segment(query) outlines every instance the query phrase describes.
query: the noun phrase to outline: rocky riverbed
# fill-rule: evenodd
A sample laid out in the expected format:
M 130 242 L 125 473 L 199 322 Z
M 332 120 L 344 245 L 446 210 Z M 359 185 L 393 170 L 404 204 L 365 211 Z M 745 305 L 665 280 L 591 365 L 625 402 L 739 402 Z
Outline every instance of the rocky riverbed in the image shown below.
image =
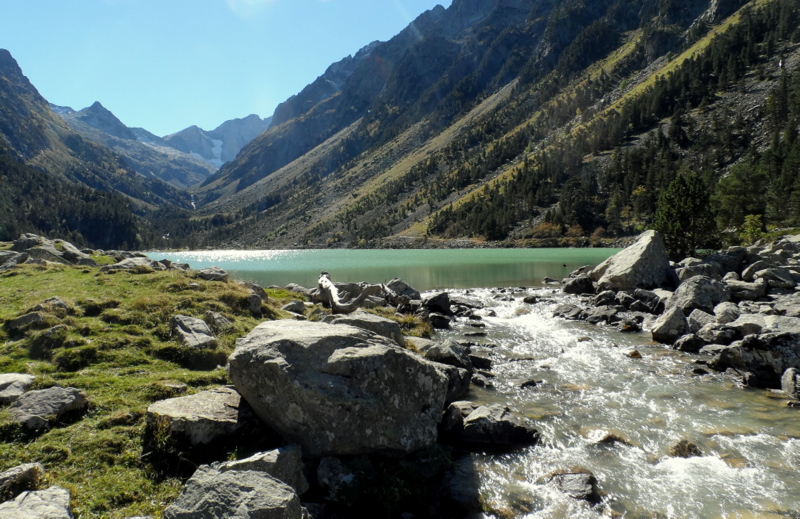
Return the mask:
M 798 248 L 789 240 L 748 249 L 738 248 L 670 265 L 659 236 L 649 231 L 630 247 L 596 268 L 583 269 L 546 289 L 515 288 L 419 293 L 400 279 L 381 285 L 334 282 L 323 272 L 318 288 L 287 287 L 296 297 L 281 307 L 282 320 L 260 318 L 271 311 L 267 294 L 258 286 L 241 287 L 238 310 L 262 319 L 226 352 L 216 336 L 236 323 L 218 311 L 195 316 L 174 312 L 163 324 L 183 353 L 177 358 L 192 370 L 204 363 L 227 365 L 228 385 L 156 400 L 142 413 L 141 452 L 158 471 L 179 471 L 188 478 L 179 496 L 163 508 L 163 517 L 351 517 L 357 515 L 420 517 L 687 517 L 784 516 L 800 506 L 800 487 L 787 479 L 800 465 L 799 431 L 794 410 L 800 314 L 793 311 Z M 7 416 L 31 437 L 83 420 L 94 395 L 80 386 L 31 389 L 31 374 L 0 374 L 0 395 L 10 404 Z M 47 465 L 14 466 L 0 475 L 4 513 L 32 514 L 31 504 L 55 510 L 53 517 L 71 517 L 69 493 L 59 486 L 46 487 Z M 16 334 L 59 335 L 51 316 L 72 311 L 70 302 L 50 298 L 41 308 L 6 320 L 3 328 Z M 230 282 L 220 270 L 200 271 L 132 256 L 102 267 L 103 271 L 170 272 L 226 287 Z M 33 249 L 43 246 L 53 255 L 66 249 L 28 237 L 21 238 L 17 253 L 0 256 L 9 270 L 37 257 Z M 403 335 L 412 321 L 429 323 L 437 331 L 431 340 Z M 92 254 L 87 251 L 81 266 L 91 270 Z

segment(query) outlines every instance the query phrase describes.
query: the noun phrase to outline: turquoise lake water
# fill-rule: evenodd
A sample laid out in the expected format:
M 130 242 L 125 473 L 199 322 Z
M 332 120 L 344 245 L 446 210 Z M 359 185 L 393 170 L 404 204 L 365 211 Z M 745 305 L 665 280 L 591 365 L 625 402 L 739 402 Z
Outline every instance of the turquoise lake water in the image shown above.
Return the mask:
M 620 249 L 587 249 L 457 249 L 435 250 L 345 250 L 341 249 L 254 251 L 194 251 L 162 253 L 158 252 L 148 253 L 151 258 L 187 263 L 194 269 L 217 266 L 228 271 L 236 278 L 254 281 L 264 286 L 294 283 L 310 287 L 316 286 L 320 271 L 326 270 L 335 281 L 380 283 L 398 276 L 419 290 L 443 288 L 469 288 L 541 285 L 544 276 L 560 280 L 574 270 L 584 265 L 596 265 L 615 253 Z

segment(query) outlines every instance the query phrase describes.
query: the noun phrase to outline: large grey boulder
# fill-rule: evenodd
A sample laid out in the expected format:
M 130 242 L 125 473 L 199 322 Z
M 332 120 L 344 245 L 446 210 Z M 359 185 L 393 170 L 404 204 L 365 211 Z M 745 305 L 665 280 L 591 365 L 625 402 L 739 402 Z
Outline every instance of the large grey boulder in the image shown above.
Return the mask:
M 367 330 L 392 340 L 396 342 L 399 346 L 405 346 L 405 339 L 399 324 L 393 320 L 376 315 L 360 309 L 350 314 L 344 315 L 332 315 L 324 319 L 324 322 L 332 324 L 341 324 L 348 325 Z
M 0 516 L 4 519 L 72 519 L 73 517 L 70 511 L 70 494 L 65 488 L 53 486 L 43 490 L 23 492 L 13 500 L 0 504 Z
M 696 276 L 687 280 L 680 285 L 675 292 L 669 303 L 670 307 L 677 307 L 682 309 L 685 314 L 690 314 L 692 310 L 699 309 L 707 313 L 712 313 L 717 304 L 730 300 L 730 293 L 725 283 L 721 281 L 705 276 Z
M 687 318 L 690 330 L 693 333 L 697 333 L 700 329 L 709 324 L 717 324 L 716 317 L 699 309 L 694 309 Z
M 767 268 L 756 272 L 754 277 L 756 280 L 761 279 L 765 280 L 769 288 L 776 288 L 793 289 L 796 284 L 791 273 L 788 269 L 777 267 Z
M 83 252 L 76 247 L 72 243 L 62 240 L 56 240 L 55 242 L 56 246 L 61 252 L 63 258 L 73 264 L 85 266 L 96 266 L 97 264 L 91 257 L 90 255 Z
M 207 466 L 201 466 L 192 476 L 176 500 L 164 510 L 163 519 L 252 519 L 302 519 L 302 509 L 299 498 L 291 487 L 266 473 L 258 471 L 232 471 L 221 472 Z
M 294 489 L 297 494 L 301 495 L 308 490 L 309 486 L 303 474 L 302 449 L 298 444 L 291 444 L 270 451 L 258 453 L 245 459 L 212 464 L 211 467 L 221 472 L 234 471 L 255 471 L 264 472 L 285 483 Z
M 689 331 L 689 324 L 681 308 L 677 307 L 672 307 L 663 313 L 653 324 L 651 329 L 653 340 L 662 343 L 671 344 Z
M 229 374 L 238 391 L 246 398 L 262 421 L 287 439 L 301 444 L 305 452 L 313 456 L 359 454 L 380 451 L 412 452 L 434 444 L 447 390 L 448 380 L 434 364 L 399 346 L 393 341 L 356 327 L 303 321 L 266 321 L 237 342 L 237 348 L 229 359 Z
M 177 335 L 182 343 L 188 347 L 198 349 L 213 349 L 217 347 L 217 340 L 204 320 L 183 315 L 175 315 L 170 319 L 169 324 L 170 329 L 173 335 Z
M 45 471 L 44 466 L 40 463 L 26 463 L 6 470 L 0 473 L 0 501 L 13 497 L 22 491 L 34 489 L 45 475 Z
M 590 273 L 591 278 L 597 282 L 598 290 L 632 290 L 638 288 L 652 289 L 657 287 L 674 286 L 677 280 L 676 274 L 670 266 L 666 249 L 661 235 L 657 231 L 650 230 L 641 234 L 635 243 L 603 262 Z
M 9 411 L 11 419 L 15 422 L 30 430 L 41 430 L 51 425 L 56 420 L 68 413 L 82 411 L 88 407 L 87 393 L 75 388 L 52 387 L 47 389 L 29 391 L 20 396 L 12 405 Z
M 14 402 L 30 388 L 35 376 L 27 374 L 9 373 L 5 374 L 0 374 L 0 405 L 6 405 Z
M 159 262 L 145 257 L 133 257 L 131 258 L 127 258 L 113 265 L 107 265 L 100 268 L 100 272 L 104 273 L 118 271 L 129 271 L 147 268 L 157 271 L 167 270 L 166 266 Z
M 215 440 L 235 433 L 246 421 L 250 414 L 246 402 L 242 402 L 239 394 L 231 388 L 220 388 L 213 390 L 205 391 L 192 395 L 161 400 L 150 405 L 147 410 L 146 419 L 148 430 L 153 431 L 157 429 L 180 441 L 187 441 L 192 445 L 202 445 L 211 443 Z

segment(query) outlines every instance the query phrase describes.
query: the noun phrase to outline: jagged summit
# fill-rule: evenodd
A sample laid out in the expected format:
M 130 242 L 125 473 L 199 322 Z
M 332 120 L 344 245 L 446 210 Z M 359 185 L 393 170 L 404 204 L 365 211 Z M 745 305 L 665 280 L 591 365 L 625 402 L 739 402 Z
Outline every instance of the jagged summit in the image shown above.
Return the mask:
M 95 101 L 92 105 L 79 111 L 75 115 L 76 119 L 88 125 L 121 139 L 136 140 L 134 133 L 111 112 L 102 105 L 99 101 Z

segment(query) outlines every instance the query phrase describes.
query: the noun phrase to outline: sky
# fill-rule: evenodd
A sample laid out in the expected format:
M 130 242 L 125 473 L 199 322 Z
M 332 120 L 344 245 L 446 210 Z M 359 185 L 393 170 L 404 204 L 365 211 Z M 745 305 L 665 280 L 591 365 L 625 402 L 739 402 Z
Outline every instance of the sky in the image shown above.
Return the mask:
M 194 125 L 210 131 L 226 120 L 253 114 L 268 118 L 279 103 L 302 90 L 331 65 L 375 40 L 386 41 L 406 27 L 415 17 L 439 4 L 448 8 L 452 0 L 0 0 L 0 47 L 9 50 L 33 85 L 49 102 L 79 110 L 99 101 L 129 127 L 142 127 L 161 137 Z

